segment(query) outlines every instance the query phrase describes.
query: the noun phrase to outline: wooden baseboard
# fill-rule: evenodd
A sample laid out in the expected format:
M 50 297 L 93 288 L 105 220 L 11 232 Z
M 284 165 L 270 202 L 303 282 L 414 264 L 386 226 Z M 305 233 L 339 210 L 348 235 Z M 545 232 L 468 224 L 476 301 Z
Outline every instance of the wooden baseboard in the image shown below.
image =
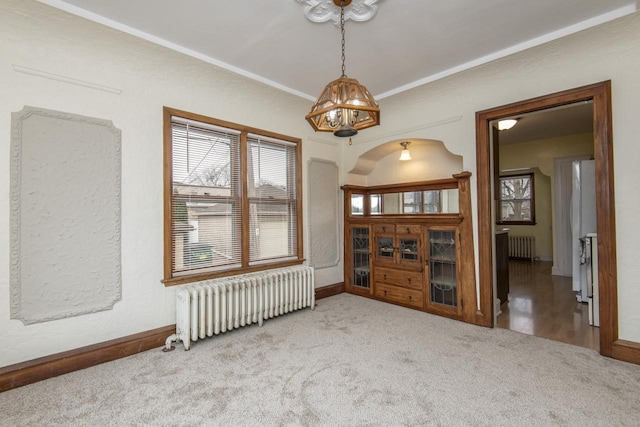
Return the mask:
M 50 378 L 93 366 L 125 357 L 144 351 L 163 346 L 167 337 L 175 332 L 175 324 L 164 327 L 64 352 L 0 368 L 0 392 L 30 384 Z M 320 299 L 343 293 L 345 289 L 344 283 L 337 283 L 332 285 L 316 288 L 316 299 Z
M 630 341 L 622 340 L 617 340 L 613 343 L 612 358 L 636 364 L 640 364 L 640 343 Z
M 0 392 L 23 386 L 57 376 L 132 355 L 144 351 L 163 346 L 167 337 L 175 332 L 175 324 L 164 327 L 68 351 L 0 368 Z
M 316 300 L 333 296 L 345 292 L 345 286 L 343 282 L 338 283 L 321 287 L 315 289 L 315 296 Z

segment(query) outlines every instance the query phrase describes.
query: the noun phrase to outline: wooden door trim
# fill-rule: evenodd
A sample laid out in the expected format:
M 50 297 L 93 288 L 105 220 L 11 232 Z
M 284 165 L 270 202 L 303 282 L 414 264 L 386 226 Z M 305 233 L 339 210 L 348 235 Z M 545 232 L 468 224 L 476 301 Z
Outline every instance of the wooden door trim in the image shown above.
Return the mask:
M 484 326 L 494 326 L 493 303 L 493 280 L 492 276 L 493 256 L 492 252 L 491 183 L 492 174 L 490 157 L 491 153 L 489 130 L 491 121 L 511 116 L 569 104 L 581 101 L 593 101 L 594 119 L 594 154 L 596 165 L 596 197 L 599 202 L 596 207 L 597 216 L 600 298 L 600 351 L 603 356 L 615 357 L 613 349 L 618 336 L 617 276 L 613 163 L 612 113 L 611 108 L 611 81 L 606 81 L 482 111 L 476 113 L 476 141 L 478 208 L 479 262 L 480 310 Z

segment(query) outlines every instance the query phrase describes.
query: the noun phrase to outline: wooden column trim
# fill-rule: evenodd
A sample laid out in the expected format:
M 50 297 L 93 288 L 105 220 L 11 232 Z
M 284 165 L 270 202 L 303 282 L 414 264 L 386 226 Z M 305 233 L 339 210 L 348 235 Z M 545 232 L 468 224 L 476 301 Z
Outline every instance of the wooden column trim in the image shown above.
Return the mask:
M 461 254 L 460 262 L 461 278 L 464 280 L 460 283 L 463 299 L 462 316 L 464 321 L 470 323 L 477 324 L 477 300 L 475 270 L 475 265 L 470 262 L 464 262 L 464 260 L 474 260 L 474 253 L 473 230 L 472 216 L 468 214 L 463 216 L 462 220 L 459 226 L 459 234 Z M 469 213 L 471 212 L 470 172 L 466 171 L 452 176 L 457 180 L 459 195 L 459 211 Z

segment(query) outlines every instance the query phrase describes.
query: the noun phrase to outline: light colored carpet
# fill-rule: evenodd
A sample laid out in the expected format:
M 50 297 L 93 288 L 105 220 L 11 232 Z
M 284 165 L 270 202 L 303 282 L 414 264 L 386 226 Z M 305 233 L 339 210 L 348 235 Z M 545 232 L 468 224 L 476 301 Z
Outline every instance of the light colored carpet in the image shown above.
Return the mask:
M 640 366 L 605 358 L 594 351 L 500 329 L 488 329 L 343 293 L 320 301 L 315 311 L 305 309 L 265 322 L 263 328 L 254 325 L 194 343 L 187 353 L 181 345 L 171 353 L 153 350 L 0 394 L 0 426 L 109 425 L 255 425 L 282 426 L 313 425 L 379 426 L 402 425 L 455 426 L 640 426 Z

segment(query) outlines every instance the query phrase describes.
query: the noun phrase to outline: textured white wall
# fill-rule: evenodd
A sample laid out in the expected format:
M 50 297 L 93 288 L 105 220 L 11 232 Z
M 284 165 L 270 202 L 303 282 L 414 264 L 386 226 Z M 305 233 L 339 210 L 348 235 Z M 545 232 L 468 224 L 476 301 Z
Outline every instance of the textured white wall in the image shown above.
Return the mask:
M 10 113 L 30 105 L 111 120 L 122 132 L 122 300 L 110 311 L 27 326 L 16 320 L 9 320 L 9 167 L 0 167 L 0 229 L 5 243 L 0 245 L 0 329 L 7 345 L 0 354 L 0 367 L 174 323 L 174 289 L 162 286 L 162 105 L 303 138 L 303 166 L 311 157 L 338 162 L 342 167 L 342 182 L 360 154 L 391 140 L 418 138 L 444 141 L 448 150 L 463 157 L 463 169 L 474 173 L 472 180 L 474 221 L 477 225 L 476 203 L 475 112 L 516 101 L 608 79 L 613 81 L 614 144 L 620 338 L 640 342 L 640 288 L 636 284 L 640 268 L 635 255 L 640 232 L 634 225 L 640 201 L 635 185 L 635 171 L 640 161 L 640 126 L 635 105 L 640 97 L 637 71 L 640 67 L 640 13 L 493 62 L 381 101 L 383 125 L 357 134 L 351 147 L 325 134 L 313 134 L 303 118 L 311 103 L 183 55 L 53 9 L 31 0 L 2 0 L 0 6 L 0 102 L 0 163 L 9 165 Z M 114 93 L 15 72 L 11 64 L 78 79 L 117 89 Z M 317 287 L 342 281 L 342 265 L 316 273 Z M 310 227 L 307 209 L 303 212 L 305 236 Z M 303 170 L 303 188 L 307 187 L 306 166 Z M 304 203 L 307 207 L 310 195 L 304 194 Z M 305 238 L 305 254 L 310 252 Z
M 7 365 L 175 323 L 175 289 L 164 287 L 161 283 L 163 269 L 162 106 L 168 106 L 297 137 L 303 138 L 303 169 L 311 157 L 339 162 L 340 150 L 337 142 L 314 135 L 304 118 L 311 102 L 255 82 L 181 54 L 29 0 L 3 0 L 0 4 L 0 137 L 0 201 L 0 328 L 5 346 L 0 355 L 0 366 Z M 122 298 L 112 310 L 27 326 L 18 320 L 9 320 L 9 169 L 10 113 L 20 110 L 28 105 L 111 120 L 122 132 Z M 99 90 L 14 71 L 14 65 L 105 86 L 116 90 Z M 342 281 L 342 263 L 339 267 L 324 269 L 316 278 L 317 287 Z M 309 227 L 306 208 L 304 214 L 305 236 Z M 306 188 L 306 170 L 303 170 L 303 188 Z M 305 238 L 305 254 L 310 252 Z M 305 194 L 305 207 L 309 197 Z
M 640 67 L 640 12 L 504 58 L 380 101 L 384 125 L 365 131 L 354 140 L 353 150 L 345 151 L 343 174 L 353 168 L 359 155 L 389 140 L 417 138 L 442 140 L 451 152 L 463 156 L 464 169 L 473 173 L 471 185 L 472 190 L 474 230 L 477 258 L 477 233 L 475 112 L 551 93 L 611 79 L 612 87 L 616 209 L 619 324 L 619 338 L 640 342 L 640 288 L 637 279 L 640 275 L 640 263 L 637 259 L 637 243 L 640 239 L 640 230 L 637 226 L 637 213 L 640 209 L 640 197 L 637 191 L 637 166 L 640 162 L 640 122 L 637 118 L 637 104 L 640 97 L 638 74 Z
M 439 141 L 414 141 L 408 147 L 412 158 L 411 161 L 400 161 L 399 157 L 402 149 L 398 142 L 391 144 L 394 150 L 377 161 L 373 170 L 366 177 L 366 184 L 370 186 L 448 178 L 454 174 L 462 172 L 462 158 L 447 151 L 443 143 Z M 350 178 L 354 175 L 350 173 Z

